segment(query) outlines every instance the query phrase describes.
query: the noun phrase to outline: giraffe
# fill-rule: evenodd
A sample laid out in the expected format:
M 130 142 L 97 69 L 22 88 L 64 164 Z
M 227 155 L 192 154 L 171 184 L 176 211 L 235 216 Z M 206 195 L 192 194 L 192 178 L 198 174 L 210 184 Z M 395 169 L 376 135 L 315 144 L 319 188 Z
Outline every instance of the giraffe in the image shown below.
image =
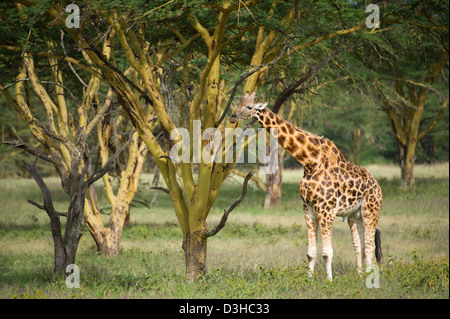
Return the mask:
M 302 200 L 308 236 L 307 258 L 310 276 L 313 274 L 317 253 L 316 243 L 319 226 L 322 240 L 322 255 L 324 259 L 327 278 L 332 281 L 332 263 L 333 251 L 331 238 L 333 224 L 336 217 L 343 217 L 343 221 L 348 223 L 355 251 L 358 271 L 362 272 L 364 260 L 366 265 L 366 271 L 371 270 L 374 251 L 377 262 L 381 262 L 381 247 L 380 232 L 377 227 L 382 201 L 382 194 L 380 186 L 374 178 L 367 170 L 347 161 L 332 141 L 322 136 L 315 135 L 294 126 L 266 108 L 267 103 L 254 103 L 255 92 L 250 95 L 246 93 L 240 100 L 229 121 L 233 123 L 254 118 L 276 138 L 281 146 L 289 152 L 304 168 L 304 175 L 300 183 L 299 189 Z M 278 129 L 274 131 L 269 129 Z

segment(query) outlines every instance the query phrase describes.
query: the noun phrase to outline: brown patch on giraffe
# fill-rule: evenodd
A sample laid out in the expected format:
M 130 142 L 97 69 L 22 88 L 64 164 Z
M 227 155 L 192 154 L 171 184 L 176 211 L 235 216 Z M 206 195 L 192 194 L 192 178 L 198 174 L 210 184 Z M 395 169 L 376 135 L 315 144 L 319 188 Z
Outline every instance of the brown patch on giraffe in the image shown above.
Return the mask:
M 326 199 L 329 200 L 330 200 L 334 197 L 334 193 L 335 193 L 334 189 L 330 188 L 328 189 L 327 190 L 326 195 Z
M 328 189 L 329 188 L 332 186 L 332 182 L 330 181 L 324 180 L 326 181 L 322 181 L 322 183 L 324 186 L 325 187 Z
M 332 152 L 337 155 L 339 154 L 339 152 L 337 148 L 335 147 L 337 146 L 333 146 L 332 148 Z
M 317 188 L 317 192 L 318 192 L 322 195 L 320 196 L 324 196 L 325 192 L 324 188 L 319 184 Z
M 308 152 L 318 152 L 318 149 L 314 146 L 310 144 L 308 144 L 306 148 Z
M 313 181 L 310 181 L 308 186 L 309 186 L 310 189 L 314 189 L 315 190 L 317 186 L 317 183 Z
M 319 139 L 315 137 L 309 137 L 309 141 L 316 146 L 320 145 L 319 144 Z
M 279 133 L 278 138 L 278 140 L 280 144 L 284 146 L 284 144 L 286 137 L 285 135 L 280 135 Z
M 261 124 L 262 125 L 264 126 L 264 119 L 265 119 L 263 115 L 261 113 L 257 113 L 256 118 L 257 116 L 257 119 Z
M 308 144 L 307 149 L 308 150 L 310 155 L 312 158 L 317 159 L 319 154 L 319 150 L 315 147 L 310 144 Z
M 294 135 L 296 139 L 296 140 L 300 142 L 302 144 L 306 143 L 305 142 L 305 135 L 299 132 L 298 132 Z
M 288 152 L 292 154 L 296 151 L 298 147 L 297 146 L 294 142 L 294 139 L 290 136 L 288 136 L 288 140 L 287 141 L 288 143 L 286 147 L 285 148 Z
M 301 152 L 296 155 L 296 159 L 301 162 L 303 162 L 307 157 L 307 156 L 306 152 L 302 149 L 299 151 Z
M 289 133 L 292 135 L 294 135 L 296 131 L 293 127 L 292 125 L 287 125 L 288 127 Z

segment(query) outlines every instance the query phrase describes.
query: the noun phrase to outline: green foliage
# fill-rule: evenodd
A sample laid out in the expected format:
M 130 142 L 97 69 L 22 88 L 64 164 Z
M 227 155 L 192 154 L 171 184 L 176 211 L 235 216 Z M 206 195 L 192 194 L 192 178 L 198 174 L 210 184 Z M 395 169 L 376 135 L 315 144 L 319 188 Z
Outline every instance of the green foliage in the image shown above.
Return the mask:
M 228 17 L 224 40 L 230 40 L 242 31 L 244 36 L 229 43 L 221 54 L 221 76 L 229 90 L 240 75 L 247 70 L 253 53 L 259 27 L 264 26 L 266 35 L 271 31 L 276 31 L 275 47 L 285 45 L 291 56 L 281 60 L 269 70 L 258 92 L 258 98 L 273 103 L 281 90 L 304 74 L 312 66 L 320 62 L 338 47 L 343 48 L 338 56 L 318 73 L 310 88 L 327 83 L 314 93 L 307 92 L 296 97 L 298 107 L 291 119 L 294 124 L 333 140 L 350 161 L 356 158 L 354 142 L 352 136 L 354 129 L 362 129 L 360 156 L 362 164 L 397 162 L 397 146 L 386 117 L 380 109 L 381 104 L 373 89 L 375 83 L 392 90 L 392 77 L 400 77 L 421 82 L 428 63 L 436 59 L 439 47 L 448 40 L 448 3 L 444 1 L 392 1 L 379 3 L 382 16 L 397 23 L 382 23 L 381 30 L 374 32 L 364 28 L 357 32 L 333 38 L 297 52 L 293 48 L 334 32 L 359 25 L 366 18 L 365 1 L 301 1 L 296 6 L 296 18 L 291 23 L 283 24 L 282 20 L 292 6 L 292 1 L 280 0 L 272 11 L 272 1 L 262 1 L 256 6 L 248 8 L 243 5 Z M 181 46 L 180 40 L 173 30 L 178 31 L 186 40 L 197 34 L 190 24 L 190 15 L 194 15 L 210 32 L 217 23 L 220 12 L 214 1 L 160 0 L 153 1 L 139 0 L 127 1 L 92 0 L 88 1 L 57 1 L 62 7 L 74 2 L 80 6 L 82 33 L 93 45 L 100 47 L 102 37 L 109 27 L 95 12 L 94 8 L 112 11 L 129 19 L 130 28 L 136 32 L 140 27 L 142 35 L 158 53 L 170 52 Z M 14 83 L 23 50 L 46 51 L 45 41 L 51 38 L 57 43 L 61 42 L 60 26 L 45 13 L 54 1 L 46 0 L 18 12 L 11 2 L 1 2 L 0 43 L 19 48 L 13 51 L 0 46 L 0 81 L 5 85 Z M 179 84 L 184 83 L 196 90 L 200 73 L 206 62 L 206 47 L 199 36 L 184 50 L 164 64 L 169 76 L 169 81 L 177 105 L 185 105 L 185 98 L 179 90 Z M 431 134 L 418 145 L 417 162 L 448 161 L 448 109 L 441 122 Z M 0 130 L 5 131 L 5 139 L 16 138 L 8 127 L 11 123 L 25 142 L 35 142 L 20 122 L 12 109 L 1 95 L 0 106 L 3 116 L 0 120 Z M 434 117 L 448 89 L 448 68 L 434 86 L 437 94 L 430 94 L 421 126 L 426 127 Z M 22 175 L 15 167 L 24 157 L 8 156 L 11 152 L 4 147 L 0 147 L 0 177 Z M 67 94 L 75 95 L 75 100 L 67 99 L 71 113 L 83 88 L 72 72 L 62 72 Z M 41 80 L 51 82 L 47 58 L 34 57 Z M 64 41 L 67 54 L 83 62 L 82 55 L 76 43 L 66 34 Z M 114 46 L 115 63 L 122 70 L 127 67 L 120 45 L 117 40 Z M 44 113 L 39 101 L 31 94 L 36 116 L 43 120 Z M 76 67 L 80 76 L 86 79 L 86 72 Z M 283 113 L 289 114 L 289 104 L 286 100 Z M 57 46 L 55 54 L 64 55 L 62 48 Z M 104 94 L 108 87 L 102 83 L 100 92 Z M 42 167 L 46 174 L 53 174 L 52 170 Z M 434 27 L 446 29 L 440 34 Z M 44 84 L 52 92 L 51 84 Z M 189 64 L 184 66 L 185 57 Z M 61 67 L 68 68 L 64 62 Z
M 438 259 L 440 260 L 432 259 L 428 259 L 421 256 L 414 252 L 413 259 L 414 264 L 406 263 L 399 263 L 394 267 L 386 267 L 387 272 L 386 276 L 398 276 L 398 280 L 402 283 L 402 287 L 409 290 L 416 289 L 421 290 L 424 292 L 448 291 L 449 285 L 449 262 L 448 258 Z

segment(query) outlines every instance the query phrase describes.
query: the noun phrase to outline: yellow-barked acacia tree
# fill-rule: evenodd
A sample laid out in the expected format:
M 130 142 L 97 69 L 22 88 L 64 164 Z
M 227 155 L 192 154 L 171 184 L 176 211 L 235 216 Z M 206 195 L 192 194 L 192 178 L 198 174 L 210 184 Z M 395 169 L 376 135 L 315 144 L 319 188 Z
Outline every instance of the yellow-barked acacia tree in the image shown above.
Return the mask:
M 130 212 L 130 204 L 135 196 L 147 149 L 124 112 L 119 108 L 112 89 L 101 85 L 99 70 L 85 54 L 83 64 L 77 59 L 67 57 L 63 30 L 58 30 L 59 38 L 48 36 L 37 45 L 27 48 L 16 41 L 2 47 L 18 61 L 17 76 L 11 84 L 0 83 L 0 91 L 10 105 L 15 109 L 37 143 L 27 143 L 16 133 L 17 138 L 3 143 L 23 150 L 37 158 L 53 165 L 61 179 L 62 188 L 69 196 L 69 206 L 66 212 L 58 212 L 54 207 L 51 193 L 34 163 L 23 165 L 36 181 L 42 192 L 44 200 L 43 205 L 29 199 L 29 202 L 39 208 L 45 210 L 50 218 L 55 257 L 55 274 L 63 273 L 67 265 L 75 263 L 76 251 L 83 232 L 81 226 L 84 221 L 97 246 L 98 250 L 107 256 L 118 256 L 120 239 L 123 226 Z M 105 226 L 93 183 L 102 178 L 107 199 L 111 207 L 109 223 Z M 111 37 L 104 39 L 101 52 L 107 60 L 113 55 Z M 27 41 L 40 41 L 35 39 L 41 34 L 30 28 Z M 136 73 L 130 66 L 123 74 L 137 81 Z M 152 110 L 144 107 L 150 120 L 149 127 L 155 126 L 152 120 Z M 21 18 L 27 17 L 23 12 L 23 5 L 17 5 L 17 12 L 21 14 Z M 115 177 L 111 176 L 110 171 L 114 171 Z M 61 223 L 64 227 L 64 232 L 61 231 Z

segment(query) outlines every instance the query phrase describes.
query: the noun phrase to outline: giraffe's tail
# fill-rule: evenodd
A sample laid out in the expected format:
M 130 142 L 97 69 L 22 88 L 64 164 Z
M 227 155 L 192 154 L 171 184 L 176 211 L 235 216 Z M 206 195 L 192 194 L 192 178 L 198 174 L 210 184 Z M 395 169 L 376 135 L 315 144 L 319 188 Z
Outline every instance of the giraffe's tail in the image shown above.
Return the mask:
M 381 237 L 380 235 L 381 233 L 379 229 L 376 229 L 375 236 L 375 255 L 377 263 L 380 264 L 381 262 L 382 257 L 381 242 Z

